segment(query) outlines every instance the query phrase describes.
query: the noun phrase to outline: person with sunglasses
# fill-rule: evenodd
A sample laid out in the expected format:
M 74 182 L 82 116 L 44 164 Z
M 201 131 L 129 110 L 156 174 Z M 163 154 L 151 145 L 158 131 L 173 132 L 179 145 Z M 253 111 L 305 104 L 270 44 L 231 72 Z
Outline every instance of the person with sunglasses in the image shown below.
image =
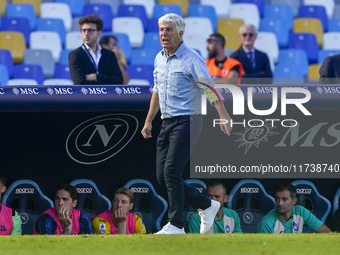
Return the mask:
M 73 51 L 69 53 L 69 67 L 71 76 L 74 84 L 79 85 L 113 84 L 123 84 L 123 76 L 118 64 L 117 58 L 114 52 L 103 48 L 98 44 L 97 40 L 101 36 L 103 27 L 103 21 L 96 15 L 88 15 L 80 19 L 79 22 L 81 34 L 83 40 L 83 44 Z
M 251 24 L 246 24 L 241 26 L 239 30 L 239 34 L 240 40 L 242 44 L 239 49 L 232 53 L 230 57 L 240 61 L 244 69 L 241 83 L 252 84 L 267 83 L 272 83 L 272 72 L 267 54 L 258 50 L 254 49 L 254 44 L 257 37 L 257 31 L 256 27 Z

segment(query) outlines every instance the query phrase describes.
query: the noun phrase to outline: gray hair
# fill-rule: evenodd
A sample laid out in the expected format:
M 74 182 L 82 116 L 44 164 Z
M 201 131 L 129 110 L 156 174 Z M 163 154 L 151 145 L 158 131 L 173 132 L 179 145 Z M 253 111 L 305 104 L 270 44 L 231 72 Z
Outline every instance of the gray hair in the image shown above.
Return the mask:
M 242 25 L 239 29 L 239 34 L 243 33 L 241 32 L 243 28 L 253 28 L 255 32 L 256 35 L 258 32 L 257 28 L 252 24 L 246 24 Z
M 180 33 L 182 30 L 184 34 L 185 26 L 185 22 L 183 18 L 176 14 L 172 13 L 169 13 L 163 16 L 158 19 L 158 25 L 159 25 L 164 22 L 169 23 L 173 23 L 176 27 L 177 32 Z

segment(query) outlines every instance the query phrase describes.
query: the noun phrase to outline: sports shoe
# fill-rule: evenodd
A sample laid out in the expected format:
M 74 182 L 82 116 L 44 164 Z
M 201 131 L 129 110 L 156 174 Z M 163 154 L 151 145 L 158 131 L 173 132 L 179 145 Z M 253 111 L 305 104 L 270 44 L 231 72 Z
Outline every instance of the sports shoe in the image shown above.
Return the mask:
M 212 200 L 211 201 L 211 206 L 204 210 L 200 209 L 198 209 L 198 212 L 201 218 L 200 233 L 203 234 L 207 233 L 212 227 L 214 222 L 215 217 L 221 205 L 219 202 Z
M 184 228 L 181 228 L 181 229 L 173 225 L 170 222 L 168 223 L 159 231 L 155 233 L 155 235 L 162 234 L 185 234 Z

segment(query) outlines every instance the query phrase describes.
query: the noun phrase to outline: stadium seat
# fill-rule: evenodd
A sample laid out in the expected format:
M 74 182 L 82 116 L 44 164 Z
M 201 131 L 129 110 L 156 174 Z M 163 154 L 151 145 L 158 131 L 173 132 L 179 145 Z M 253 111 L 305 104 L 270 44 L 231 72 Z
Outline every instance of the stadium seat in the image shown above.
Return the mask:
M 239 37 L 239 29 L 244 23 L 243 19 L 242 19 L 223 18 L 218 20 L 218 32 L 224 36 L 226 41 L 225 46 L 226 49 L 230 49 L 237 50 L 241 45 L 241 43 Z
M 43 83 L 43 85 L 74 85 L 73 81 L 69 79 L 45 79 Z
M 44 75 L 41 66 L 36 64 L 17 64 L 19 65 L 15 65 L 13 71 L 13 78 L 16 79 L 33 79 L 37 81 L 38 85 L 42 85 L 44 80 Z
M 5 16 L 5 12 L 7 3 L 7 0 L 0 0 L 0 13 L 3 18 Z
M 159 52 L 159 50 L 154 48 L 149 48 L 145 49 L 133 49 L 131 55 L 131 59 L 130 63 L 133 65 L 154 65 L 154 61 L 156 56 Z
M 205 37 L 205 41 L 207 40 L 212 33 L 214 33 L 213 27 L 210 19 L 209 18 L 199 17 L 186 17 L 188 18 L 184 18 L 186 24 L 185 28 L 185 32 L 184 35 L 189 36 L 187 35 L 193 34 L 197 34 L 197 33 L 201 34 L 204 39 Z
M 66 33 L 65 45 L 65 49 L 69 50 L 73 50 L 79 47 L 83 44 L 83 41 L 82 36 L 79 30 L 77 31 L 70 31 Z
M 131 79 L 143 79 L 148 80 L 149 83 L 153 85 L 154 83 L 153 73 L 154 67 L 153 65 L 128 65 L 126 70 L 129 75 Z
M 218 18 L 224 18 L 229 17 L 231 4 L 231 0 L 213 0 L 215 1 L 207 0 L 201 0 L 201 4 L 204 5 L 210 5 L 214 7 Z
M 257 29 L 259 28 L 260 18 L 259 10 L 255 4 L 251 4 L 247 3 L 243 4 L 237 4 L 235 3 L 231 5 L 230 16 L 230 18 L 234 18 L 243 19 L 245 24 L 253 24 Z
M 293 22 L 294 18 L 291 6 L 286 4 L 266 4 L 264 10 L 264 18 L 267 19 L 277 19 L 282 21 L 287 26 L 289 30 L 292 30 L 293 26 Z
M 340 50 L 319 50 L 318 55 L 318 59 L 317 63 L 320 65 L 322 65 L 325 59 L 326 58 L 330 56 L 332 56 L 340 54 Z
M 0 49 L 6 49 L 10 51 L 14 63 L 22 63 L 24 54 L 24 52 L 26 49 L 26 45 L 24 37 L 22 33 L 16 32 L 0 32 Z
M 13 31 L 22 33 L 24 36 L 26 45 L 30 44 L 29 43 L 29 38 L 31 31 L 31 30 L 28 19 L 26 18 L 19 18 L 3 17 L 2 20 L 1 30 L 4 31 Z
M 69 69 L 69 65 L 64 65 L 58 64 L 55 66 L 54 77 L 56 79 L 67 79 L 72 80 Z
M 62 50 L 62 46 L 59 34 L 56 32 L 51 32 L 35 31 L 30 34 L 30 49 L 46 49 L 51 51 L 55 63 L 59 62 L 60 54 L 61 48 Z
M 148 24 L 146 30 L 146 32 L 157 32 L 157 33 L 159 32 L 158 19 L 159 18 L 152 18 L 148 20 Z
M 163 49 L 160 43 L 160 39 L 159 34 L 158 32 L 147 32 L 149 33 L 145 33 L 143 43 L 143 49 L 151 48 L 154 49 L 158 49 L 156 50 L 161 51 Z M 184 34 L 185 36 L 185 33 Z
M 157 194 L 153 186 L 149 181 L 142 179 L 134 179 L 127 182 L 123 187 L 128 188 L 135 194 L 135 201 L 133 209 L 130 211 L 141 217 L 148 233 L 153 233 L 159 231 L 161 228 L 161 222 L 163 217 L 167 211 L 168 207 L 166 200 Z
M 11 0 L 11 3 L 14 4 L 31 4 L 34 8 L 35 13 L 36 17 L 39 17 L 40 15 L 40 6 L 42 2 L 41 0 Z
M 54 61 L 52 54 L 50 50 L 29 49 L 26 49 L 24 53 L 24 59 L 23 63 L 26 64 L 36 64 L 41 66 L 45 78 L 52 78 L 54 74 L 54 70 L 55 66 Z
M 141 19 L 143 26 L 144 30 L 146 30 L 147 26 L 148 18 L 146 12 L 146 11 L 143 5 L 132 5 L 120 4 L 118 10 L 118 17 L 136 17 Z
M 299 67 L 299 71 L 301 71 L 301 75 L 297 76 L 300 77 L 307 77 L 308 67 L 309 66 L 308 59 L 306 52 L 304 50 L 296 49 L 284 49 L 279 51 L 279 62 L 278 64 L 282 66 L 283 65 L 288 67 L 291 66 Z
M 335 4 L 334 0 L 303 0 L 303 4 L 306 5 L 320 5 L 325 7 L 327 15 L 329 19 L 333 17 L 334 10 Z
M 311 33 L 315 35 L 317 40 L 318 46 L 320 48 L 322 47 L 324 30 L 323 29 L 321 21 L 319 19 L 305 18 L 297 18 L 294 20 L 293 31 L 295 33 Z
M 189 232 L 188 228 L 188 224 L 191 217 L 193 213 L 197 212 L 196 211 L 195 209 L 186 203 L 185 204 L 183 214 L 183 220 L 184 224 L 185 232 Z M 194 187 L 201 193 L 204 194 L 206 194 L 207 185 L 202 181 L 197 179 L 189 179 L 185 180 L 185 183 Z
M 340 4 L 336 4 L 334 10 L 334 14 L 333 18 L 336 19 L 340 19 Z
M 254 47 L 259 50 L 266 53 L 268 57 L 268 58 L 272 60 L 272 63 L 277 63 L 279 58 L 279 47 L 276 36 L 274 33 L 270 32 L 258 32 L 257 38 L 254 44 Z M 272 71 L 274 68 L 273 67 L 272 65 Z
M 10 79 L 9 81 L 8 79 L 7 85 L 13 86 L 22 85 L 38 85 L 37 81 L 33 79 Z
M 187 11 L 189 4 L 189 0 L 158 0 L 158 3 L 161 4 L 175 4 L 180 6 L 182 11 L 183 17 L 186 17 L 187 15 Z
M 29 25 L 30 23 L 31 30 L 34 30 L 36 25 L 36 15 L 33 6 L 29 4 L 7 4 L 6 9 L 6 17 L 15 18 L 27 18 L 29 21 Z
M 80 27 L 79 22 L 80 18 L 78 17 L 72 19 L 72 24 L 70 32 L 71 31 L 80 31 Z
M 59 64 L 66 65 L 70 64 L 69 63 L 68 57 L 69 53 L 73 50 L 69 49 L 63 49 L 60 54 Z
M 227 208 L 235 210 L 238 214 L 240 218 L 241 222 L 241 227 L 244 233 L 257 233 L 257 225 L 260 220 L 264 216 L 270 211 L 275 208 L 275 201 L 273 197 L 268 194 L 263 186 L 259 181 L 250 179 L 244 179 L 246 180 L 239 181 L 230 192 L 227 203 Z
M 177 14 L 181 16 L 183 16 L 182 14 L 182 10 L 180 6 L 179 5 L 171 4 L 156 4 L 154 7 L 153 18 L 157 19 L 163 16 L 168 13 L 172 13 Z
M 313 82 L 319 82 L 320 75 L 319 74 L 319 70 L 321 66 L 322 65 L 316 64 L 311 64 L 310 66 L 309 64 L 308 71 L 308 78 L 307 76 L 308 81 Z
M 259 31 L 262 32 L 271 32 L 275 34 L 276 35 L 278 44 L 280 48 L 285 48 L 288 46 L 288 42 L 290 30 L 286 21 L 284 20 L 273 18 L 265 18 L 260 20 L 260 27 Z
M 85 0 L 86 3 L 86 1 L 92 4 L 106 4 L 110 5 L 113 15 L 116 16 L 118 12 L 118 8 L 120 3 L 121 3 L 121 0 Z
M 54 2 L 59 3 L 65 3 L 69 5 L 71 11 L 72 17 L 77 17 L 82 16 L 83 12 L 84 4 L 84 0 L 54 0 Z
M 331 209 L 331 205 L 330 201 L 319 193 L 317 188 L 316 187 L 312 182 L 305 180 L 298 180 L 291 183 L 296 187 L 297 191 L 297 195 L 298 199 L 297 204 L 303 206 L 310 211 L 320 220 L 324 223 L 325 223 L 327 217 Z
M 328 18 L 326 12 L 325 7 L 316 5 L 301 5 L 299 8 L 298 18 L 313 18 L 318 19 L 321 21 L 324 32 L 327 32 L 328 30 Z
M 9 79 L 9 73 L 7 69 L 6 65 L 2 64 L 0 64 L 0 85 L 7 85 L 7 83 Z
M 62 19 L 48 18 L 41 18 L 36 20 L 36 31 L 45 31 L 56 32 L 59 34 L 61 41 L 62 45 L 65 45 L 65 39 L 66 33 L 63 21 Z
M 322 49 L 325 50 L 340 50 L 340 32 L 328 32 L 323 34 L 323 45 Z
M 110 200 L 106 196 L 102 195 L 97 186 L 92 180 L 86 179 L 78 179 L 71 182 L 70 184 L 76 188 L 78 192 L 78 200 L 77 204 L 76 209 L 80 210 L 86 214 L 90 219 L 103 212 L 107 210 L 110 210 L 112 205 Z
M 98 4 L 86 4 L 84 5 L 83 16 L 86 16 L 91 14 L 95 14 L 100 17 L 103 21 L 104 22 L 103 31 L 111 31 L 112 29 L 113 13 L 110 5 L 97 3 Z
M 188 17 L 202 17 L 209 18 L 211 21 L 213 28 L 214 32 L 218 31 L 217 30 L 217 17 L 216 12 L 214 7 L 209 5 L 194 4 L 190 4 L 188 10 Z
M 13 60 L 10 51 L 5 49 L 0 49 L 0 64 L 6 65 L 9 76 L 10 77 L 12 77 L 13 69 Z M 4 83 L 3 85 L 5 85 Z
M 206 48 L 207 44 L 206 40 L 208 39 L 203 35 L 199 33 L 193 34 L 195 33 L 184 33 L 183 39 L 186 45 L 187 46 L 198 51 L 204 60 L 208 58 L 208 52 Z
M 298 13 L 298 11 L 300 4 L 300 0 L 270 0 L 271 4 L 276 4 L 274 5 L 281 4 L 285 4 L 290 6 L 292 10 L 293 16 L 296 17 Z
M 250 3 L 255 4 L 258 8 L 260 16 L 262 17 L 264 16 L 264 12 L 265 0 L 234 0 L 234 3 Z
M 289 63 L 281 63 L 277 65 L 276 64 L 273 74 L 273 84 L 304 84 L 306 79 L 308 70 L 303 70 L 299 68 L 297 68 L 295 64 Z
M 142 47 L 144 35 L 144 31 L 142 22 L 139 18 L 131 17 L 117 17 L 113 19 L 112 24 L 112 31 L 115 33 L 124 33 L 128 35 L 131 47 L 133 48 L 137 48 Z
M 127 85 L 139 85 L 137 86 L 144 85 L 150 85 L 149 81 L 145 79 L 130 79 Z
M 305 50 L 307 54 L 309 63 L 317 63 L 318 45 L 317 40 L 315 35 L 310 33 L 294 33 L 290 35 L 289 40 L 289 48 L 300 49 Z
M 22 234 L 32 234 L 34 226 L 34 223 L 37 217 L 46 210 L 54 207 L 54 204 L 51 199 L 50 199 L 43 194 L 38 184 L 33 181 L 29 180 L 18 180 L 11 184 L 8 188 L 4 194 L 2 198 L 2 203 L 7 206 L 18 212 L 21 217 L 22 223 Z
M 155 4 L 155 0 L 142 0 L 144 1 L 136 0 L 123 0 L 123 3 L 131 5 L 131 4 L 138 5 L 143 5 L 146 11 L 147 15 L 149 19 L 153 17 L 153 13 Z
M 328 22 L 328 31 L 331 32 L 340 32 L 340 19 L 338 18 L 336 19 L 330 19 Z
M 71 12 L 70 7 L 68 4 L 64 3 L 56 3 L 52 2 L 54 3 L 42 3 L 41 6 L 41 13 L 40 17 L 43 18 L 59 18 L 63 20 L 66 32 L 70 31 L 71 30 L 72 22 L 72 16 Z

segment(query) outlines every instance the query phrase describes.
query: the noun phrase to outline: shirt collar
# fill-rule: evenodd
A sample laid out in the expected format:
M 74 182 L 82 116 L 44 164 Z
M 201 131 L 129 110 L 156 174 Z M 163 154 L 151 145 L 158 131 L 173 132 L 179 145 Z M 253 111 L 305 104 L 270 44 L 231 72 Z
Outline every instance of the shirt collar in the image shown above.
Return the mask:
M 183 54 L 184 50 L 185 50 L 186 46 L 184 42 L 185 41 L 182 41 L 179 47 L 176 51 L 172 56 L 176 55 L 176 57 L 180 59 Z M 162 51 L 161 51 L 163 56 L 167 54 L 166 53 L 164 47 Z
M 255 51 L 254 47 L 250 50 L 249 51 L 246 47 L 242 46 L 242 47 L 246 54 L 247 53 L 254 53 Z
M 97 51 L 95 55 L 98 55 L 96 54 L 101 53 L 102 47 L 101 48 L 100 44 L 97 43 Z M 93 51 L 85 42 L 84 44 L 86 48 L 89 52 L 93 52 Z

